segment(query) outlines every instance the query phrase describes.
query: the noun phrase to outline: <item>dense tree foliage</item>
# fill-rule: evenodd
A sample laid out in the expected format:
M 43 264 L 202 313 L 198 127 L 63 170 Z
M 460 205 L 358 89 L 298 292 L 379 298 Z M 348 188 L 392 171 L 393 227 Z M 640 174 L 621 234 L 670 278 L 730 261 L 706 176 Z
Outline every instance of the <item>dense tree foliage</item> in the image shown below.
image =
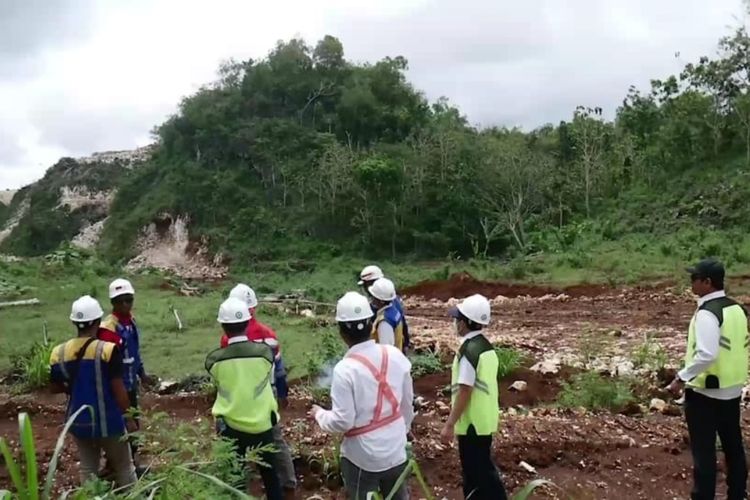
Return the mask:
M 528 132 L 496 128 L 477 130 L 445 98 L 431 104 L 405 80 L 406 60 L 400 56 L 369 64 L 347 62 L 341 42 L 328 35 L 313 47 L 298 39 L 279 43 L 264 60 L 230 61 L 220 68 L 218 80 L 182 101 L 179 112 L 156 129 L 160 146 L 153 161 L 128 178 L 119 191 L 104 233 L 103 249 L 113 257 L 129 256 L 138 229 L 165 212 L 190 216 L 192 237 L 206 237 L 213 249 L 239 259 L 262 259 L 291 254 L 352 251 L 391 256 L 499 255 L 509 251 L 529 253 L 563 242 L 570 226 L 594 220 L 613 237 L 620 231 L 669 229 L 683 223 L 723 226 L 742 222 L 745 200 L 737 191 L 746 175 L 742 165 L 717 175 L 708 173 L 742 155 L 750 167 L 750 38 L 743 27 L 721 41 L 717 55 L 686 66 L 682 74 L 654 81 L 647 92 L 631 88 L 612 122 L 605 119 L 601 108 L 577 108 L 569 120 Z

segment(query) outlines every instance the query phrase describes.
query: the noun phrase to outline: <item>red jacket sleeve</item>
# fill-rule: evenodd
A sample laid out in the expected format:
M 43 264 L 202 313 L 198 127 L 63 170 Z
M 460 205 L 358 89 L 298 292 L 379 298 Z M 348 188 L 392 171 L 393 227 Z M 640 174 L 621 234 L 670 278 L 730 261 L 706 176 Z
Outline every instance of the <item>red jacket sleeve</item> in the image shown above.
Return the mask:
M 104 341 L 113 343 L 119 347 L 122 347 L 122 341 L 121 337 L 114 332 L 110 330 L 104 328 L 100 328 L 97 335 L 98 339 Z

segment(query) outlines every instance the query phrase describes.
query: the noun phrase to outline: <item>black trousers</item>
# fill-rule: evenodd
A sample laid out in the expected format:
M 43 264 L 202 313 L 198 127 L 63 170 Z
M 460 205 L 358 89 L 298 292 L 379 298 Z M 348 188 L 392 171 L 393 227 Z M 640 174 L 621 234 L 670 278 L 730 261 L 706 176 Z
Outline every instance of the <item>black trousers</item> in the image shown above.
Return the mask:
M 729 400 L 720 400 L 708 397 L 687 388 L 685 396 L 685 413 L 694 465 L 693 477 L 694 483 L 691 495 L 692 500 L 713 500 L 715 496 L 717 470 L 716 465 L 716 436 L 718 433 L 724 453 L 727 467 L 728 500 L 738 500 L 745 499 L 746 492 L 747 470 L 740 420 L 740 398 Z
M 507 495 L 498 470 L 493 461 L 491 455 L 492 436 L 477 436 L 473 426 L 470 426 L 467 435 L 458 435 L 459 452 L 462 470 L 464 497 L 473 500 L 507 500 Z
M 272 429 L 260 434 L 250 434 L 233 429 L 225 424 L 220 419 L 217 423 L 217 430 L 220 435 L 234 442 L 235 451 L 239 456 L 241 460 L 244 458 L 248 449 L 263 446 L 274 443 L 273 433 Z M 282 500 L 282 488 L 277 473 L 277 463 L 276 453 L 270 452 L 262 454 L 261 459 L 269 466 L 257 465 L 264 487 L 267 500 Z M 244 490 L 244 483 L 240 489 Z

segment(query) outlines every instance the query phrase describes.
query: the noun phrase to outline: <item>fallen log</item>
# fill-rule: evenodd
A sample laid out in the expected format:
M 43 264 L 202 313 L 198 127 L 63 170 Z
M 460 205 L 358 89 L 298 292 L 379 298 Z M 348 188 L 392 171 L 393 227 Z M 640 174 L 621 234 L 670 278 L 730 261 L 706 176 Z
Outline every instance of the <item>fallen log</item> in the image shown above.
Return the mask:
M 32 298 L 34 299 L 18 300 L 19 301 L 0 302 L 0 308 L 13 307 L 20 306 L 37 305 L 41 304 L 40 300 L 36 298 Z

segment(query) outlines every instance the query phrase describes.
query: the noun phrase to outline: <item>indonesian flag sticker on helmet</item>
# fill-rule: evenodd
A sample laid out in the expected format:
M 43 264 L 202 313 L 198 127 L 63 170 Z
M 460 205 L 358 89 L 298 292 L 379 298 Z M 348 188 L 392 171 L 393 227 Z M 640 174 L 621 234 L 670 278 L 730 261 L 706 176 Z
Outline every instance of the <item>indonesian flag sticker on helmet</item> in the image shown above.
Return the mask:
M 230 297 L 221 304 L 219 309 L 217 321 L 223 324 L 230 324 L 247 322 L 251 319 L 251 315 L 245 301 L 232 297 Z
M 360 279 L 358 285 L 362 285 L 366 282 L 374 281 L 384 277 L 384 274 L 380 267 L 373 265 L 368 265 L 361 271 L 360 275 Z
M 113 299 L 119 296 L 128 294 L 132 295 L 136 294 L 132 285 L 128 280 L 120 278 L 113 281 L 109 286 L 109 298 Z
M 366 297 L 356 292 L 351 291 L 345 294 L 337 303 L 335 320 L 338 322 L 352 322 L 365 320 L 373 316 L 374 314 Z

